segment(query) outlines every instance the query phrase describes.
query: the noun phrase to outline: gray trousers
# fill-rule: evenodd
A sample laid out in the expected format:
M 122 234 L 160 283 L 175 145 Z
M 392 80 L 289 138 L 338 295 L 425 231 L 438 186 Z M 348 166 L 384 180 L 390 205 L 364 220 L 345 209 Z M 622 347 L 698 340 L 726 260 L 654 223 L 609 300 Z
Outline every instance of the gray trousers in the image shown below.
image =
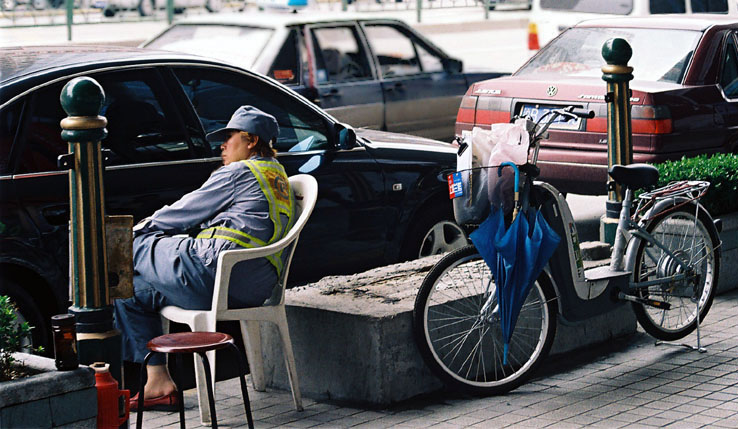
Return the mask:
M 173 305 L 187 309 L 211 309 L 214 280 L 214 272 L 205 267 L 191 250 L 191 238 L 167 236 L 160 232 L 149 232 L 136 237 L 133 243 L 134 279 L 134 297 L 114 301 L 114 307 L 116 328 L 122 333 L 122 360 L 142 363 L 148 351 L 146 344 L 153 338 L 163 334 L 161 319 L 159 313 L 160 309 L 168 305 Z M 157 354 L 150 359 L 149 363 L 153 365 L 165 364 L 165 355 Z
M 134 238 L 133 247 L 134 277 L 134 297 L 114 301 L 115 324 L 122 336 L 122 360 L 142 363 L 148 351 L 146 344 L 152 339 L 163 334 L 159 310 L 168 305 L 193 310 L 211 309 L 213 295 L 215 270 L 205 266 L 192 248 L 194 238 L 169 236 L 157 231 L 142 234 Z M 228 307 L 237 308 L 259 306 L 269 297 L 277 280 L 276 271 L 264 257 L 242 262 L 233 267 Z M 159 353 L 149 360 L 151 365 L 165 364 L 165 357 Z

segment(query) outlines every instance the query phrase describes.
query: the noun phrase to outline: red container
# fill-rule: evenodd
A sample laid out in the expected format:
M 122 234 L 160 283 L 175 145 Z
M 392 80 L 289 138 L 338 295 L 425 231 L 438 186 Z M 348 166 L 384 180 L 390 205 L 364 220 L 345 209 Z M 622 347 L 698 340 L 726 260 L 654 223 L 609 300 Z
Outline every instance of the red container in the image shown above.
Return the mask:
M 97 427 L 100 429 L 116 429 L 127 421 L 129 417 L 129 402 L 130 394 L 129 390 L 118 390 L 118 383 L 112 376 L 109 371 L 109 365 L 102 362 L 97 362 L 91 365 L 95 371 L 98 405 Z M 121 414 L 119 407 L 119 399 L 122 395 L 124 404 L 124 412 Z

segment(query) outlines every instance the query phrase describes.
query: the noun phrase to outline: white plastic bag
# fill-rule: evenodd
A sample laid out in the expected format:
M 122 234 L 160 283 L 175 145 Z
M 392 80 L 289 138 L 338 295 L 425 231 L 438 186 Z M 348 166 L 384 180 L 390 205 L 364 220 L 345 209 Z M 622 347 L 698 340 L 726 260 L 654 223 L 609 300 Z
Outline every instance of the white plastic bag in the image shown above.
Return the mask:
M 493 124 L 490 131 L 490 137 L 495 143 L 489 157 L 487 165 L 492 166 L 499 166 L 505 162 L 511 162 L 518 166 L 526 164 L 528 159 L 529 137 L 525 125 L 525 120 L 519 120 L 514 123 Z M 506 215 L 512 214 L 515 188 L 514 177 L 514 169 L 505 166 L 500 172 L 498 168 L 491 168 L 488 174 L 488 198 L 492 206 L 503 210 Z M 523 186 L 524 176 L 520 173 L 519 180 L 519 186 Z

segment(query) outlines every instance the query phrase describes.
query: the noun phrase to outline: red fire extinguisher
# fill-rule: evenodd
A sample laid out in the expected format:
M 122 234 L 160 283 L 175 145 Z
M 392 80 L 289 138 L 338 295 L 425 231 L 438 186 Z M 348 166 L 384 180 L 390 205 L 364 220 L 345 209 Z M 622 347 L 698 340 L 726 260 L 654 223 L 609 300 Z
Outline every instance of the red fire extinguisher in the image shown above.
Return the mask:
M 100 429 L 116 429 L 128 420 L 129 416 L 129 400 L 130 394 L 129 390 L 118 390 L 118 383 L 112 376 L 109 371 L 109 364 L 102 362 L 97 362 L 90 365 L 95 371 L 96 384 L 98 401 L 98 408 L 97 427 Z M 119 409 L 119 398 L 123 395 L 125 407 L 122 416 Z

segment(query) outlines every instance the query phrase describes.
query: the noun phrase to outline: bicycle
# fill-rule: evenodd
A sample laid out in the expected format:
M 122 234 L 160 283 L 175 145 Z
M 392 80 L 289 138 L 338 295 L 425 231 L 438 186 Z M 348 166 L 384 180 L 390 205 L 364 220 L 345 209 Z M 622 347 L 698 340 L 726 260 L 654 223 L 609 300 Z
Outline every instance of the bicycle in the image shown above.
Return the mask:
M 584 270 L 575 224 L 564 196 L 548 183 L 533 180 L 538 171 L 536 165 L 541 140 L 545 138 L 548 127 L 558 118 L 590 118 L 593 114 L 569 107 L 544 114 L 537 122 L 525 119 L 533 154 L 523 168 L 527 173 L 521 193 L 523 201 L 540 211 L 562 240 L 526 297 L 509 345 L 508 360 L 504 365 L 499 312 L 495 283 L 489 268 L 473 245 L 452 251 L 436 263 L 424 279 L 415 301 L 413 320 L 415 338 L 422 356 L 429 368 L 450 386 L 475 394 L 496 394 L 508 392 L 526 381 L 550 351 L 559 317 L 566 323 L 581 322 L 630 302 L 641 326 L 658 340 L 671 341 L 682 338 L 697 329 L 699 350 L 699 324 L 708 312 L 714 298 L 720 263 L 719 224 L 698 201 L 710 185 L 706 181 L 679 182 L 635 196 L 638 190 L 654 188 L 658 180 L 658 169 L 649 165 L 614 166 L 608 171 L 613 180 L 625 189 L 610 265 Z M 631 219 L 631 210 L 636 199 L 638 203 Z

